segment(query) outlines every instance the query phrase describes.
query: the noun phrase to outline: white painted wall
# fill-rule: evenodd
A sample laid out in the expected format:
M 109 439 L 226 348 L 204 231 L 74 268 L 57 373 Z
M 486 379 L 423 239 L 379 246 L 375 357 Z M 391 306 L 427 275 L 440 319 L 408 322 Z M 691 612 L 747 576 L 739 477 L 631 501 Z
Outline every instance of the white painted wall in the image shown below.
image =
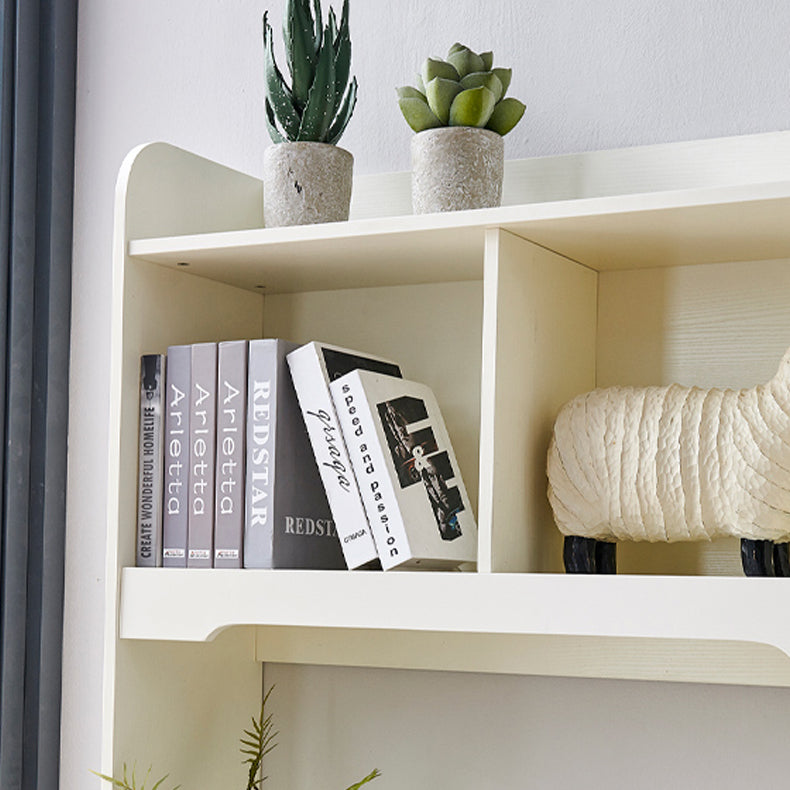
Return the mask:
M 358 174 L 407 169 L 410 133 L 394 102 L 394 87 L 409 82 L 425 54 L 441 54 L 456 40 L 496 52 L 498 64 L 515 67 L 512 93 L 528 103 L 527 117 L 507 139 L 507 158 L 790 128 L 790 50 L 787 46 L 790 6 L 785 0 L 550 0 L 482 2 L 469 0 L 352 0 L 353 68 L 360 81 L 360 104 L 342 143 L 355 154 Z M 81 790 L 94 782 L 87 769 L 98 766 L 101 733 L 110 725 L 101 718 L 105 522 L 103 449 L 107 438 L 107 387 L 96 361 L 107 357 L 113 187 L 120 162 L 130 147 L 160 138 L 249 172 L 257 172 L 266 139 L 263 123 L 260 19 L 267 0 L 81 0 L 80 15 L 69 507 L 63 725 L 62 790 Z M 288 702 L 314 696 L 328 728 L 343 711 L 362 718 L 367 728 L 400 733 L 394 756 L 417 765 L 408 787 L 445 786 L 438 770 L 458 763 L 444 755 L 459 752 L 467 766 L 470 737 L 488 769 L 453 786 L 552 787 L 748 787 L 750 765 L 763 784 L 780 784 L 785 774 L 782 746 L 790 735 L 790 691 L 513 678 L 271 668 Z M 447 711 L 441 749 L 424 747 L 437 711 Z M 384 748 L 359 768 L 378 762 L 396 776 L 399 770 Z M 377 706 L 364 700 L 382 683 L 391 705 Z M 284 708 L 282 716 L 305 717 L 305 707 Z M 328 684 L 328 696 L 320 697 L 316 678 Z M 278 20 L 281 0 L 271 2 Z M 414 737 L 402 736 L 414 724 Z

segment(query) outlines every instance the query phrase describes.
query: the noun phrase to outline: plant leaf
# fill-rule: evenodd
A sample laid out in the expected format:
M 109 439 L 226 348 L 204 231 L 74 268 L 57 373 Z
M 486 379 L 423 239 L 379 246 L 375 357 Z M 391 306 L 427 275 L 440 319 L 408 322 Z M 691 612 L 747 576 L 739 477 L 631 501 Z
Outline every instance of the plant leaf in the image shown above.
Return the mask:
M 450 109 L 449 124 L 455 126 L 484 127 L 489 120 L 496 104 L 494 95 L 487 87 L 480 87 L 462 90 L 454 99 Z
M 350 73 L 351 57 L 352 51 L 349 24 L 348 2 L 345 0 L 341 17 L 341 23 L 335 39 L 335 85 L 334 108 L 340 107 L 343 95 L 347 87 Z
M 492 72 L 487 72 L 473 72 L 463 77 L 460 84 L 464 89 L 478 87 L 482 85 L 493 92 L 496 102 L 500 100 L 504 94 L 503 86 L 497 75 Z
M 417 98 L 427 103 L 427 99 L 425 95 L 417 89 L 411 86 L 402 86 L 404 87 L 395 88 L 399 98 Z
M 284 29 L 285 47 L 289 69 L 292 80 L 292 93 L 297 109 L 303 108 L 307 102 L 310 88 L 313 83 L 316 63 L 316 57 L 313 21 L 310 17 L 308 0 L 287 0 L 286 13 L 284 19 Z
M 275 61 L 272 30 L 265 13 L 263 19 L 263 29 L 265 56 L 265 80 L 267 100 L 271 108 L 273 117 L 276 118 L 286 138 L 292 140 L 296 139 L 300 123 L 300 117 L 294 105 L 293 97 Z M 271 138 L 276 142 L 281 141 Z
M 450 108 L 457 94 L 463 89 L 460 83 L 454 80 L 444 79 L 440 77 L 436 77 L 426 85 L 426 98 L 430 108 L 443 125 L 447 125 L 449 120 Z
M 417 98 L 400 98 L 398 104 L 405 119 L 414 132 L 420 132 L 430 128 L 435 128 L 443 126 L 442 122 L 431 110 L 425 100 Z
M 427 84 L 436 77 L 441 77 L 445 79 L 460 80 L 458 73 L 454 66 L 448 62 L 431 58 L 429 58 L 424 61 L 420 74 L 423 86 L 427 87 Z
M 491 116 L 486 125 L 487 128 L 503 136 L 510 132 L 521 119 L 525 111 L 525 105 L 515 98 L 509 97 L 499 102 L 494 109 Z
M 357 790 L 365 784 L 382 775 L 378 770 L 379 769 L 374 769 L 371 773 L 364 778 L 358 782 L 350 786 L 347 790 Z
M 512 68 L 496 68 L 491 70 L 498 77 L 503 87 L 503 96 L 506 94 L 511 82 L 512 76 Z
M 265 100 L 265 123 L 271 139 L 275 143 L 279 143 L 286 142 L 286 138 L 277 127 L 273 111 L 267 97 Z
M 301 141 L 312 141 L 321 142 L 325 141 L 328 129 L 334 115 L 334 91 L 335 83 L 334 52 L 332 43 L 329 38 L 325 37 L 315 70 L 315 79 L 309 91 L 308 100 L 303 113 L 297 139 Z
M 486 52 L 478 53 L 483 62 L 484 67 L 483 70 L 486 71 L 491 71 L 493 67 L 493 62 L 494 56 L 492 51 L 488 51 Z
M 313 0 L 314 41 L 314 49 L 316 56 L 322 43 L 323 27 L 323 18 L 320 0 Z
M 349 87 L 344 100 L 337 114 L 326 135 L 326 141 L 331 144 L 336 144 L 342 135 L 352 115 L 355 108 L 357 97 L 357 81 L 355 76 Z
M 469 48 L 464 48 L 451 53 L 448 57 L 447 61 L 453 65 L 461 78 L 473 72 L 485 71 L 483 59 Z

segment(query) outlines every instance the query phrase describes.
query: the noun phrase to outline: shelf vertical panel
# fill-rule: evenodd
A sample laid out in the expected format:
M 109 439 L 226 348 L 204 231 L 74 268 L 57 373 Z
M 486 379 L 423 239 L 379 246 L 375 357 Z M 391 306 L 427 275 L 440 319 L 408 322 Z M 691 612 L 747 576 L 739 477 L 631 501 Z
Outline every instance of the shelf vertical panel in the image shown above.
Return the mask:
M 560 406 L 572 397 L 595 386 L 596 364 L 597 277 L 596 272 L 504 230 L 487 230 L 485 253 L 480 468 L 480 535 L 479 570 L 486 572 L 531 572 L 560 570 L 561 540 L 553 522 L 546 494 L 546 455 L 553 423 Z
M 172 664 L 161 665 L 162 647 L 152 643 L 133 646 L 119 639 L 119 569 L 133 564 L 136 526 L 135 501 L 140 354 L 164 352 L 169 344 L 256 336 L 261 331 L 263 299 L 260 295 L 128 257 L 128 240 L 133 237 L 188 233 L 211 228 L 217 231 L 259 227 L 262 209 L 260 181 L 165 144 L 157 143 L 135 149 L 124 162 L 117 183 L 114 221 L 111 348 L 107 369 L 110 397 L 107 460 L 106 612 L 104 625 L 103 732 L 101 771 L 114 774 L 136 758 L 149 759 L 140 748 L 139 734 L 157 744 L 156 749 L 188 764 L 179 727 L 181 702 L 169 708 L 173 717 L 159 716 L 164 700 L 174 699 L 174 677 L 180 678 L 179 700 L 201 699 L 210 683 L 219 683 L 233 663 L 240 680 L 233 688 L 249 698 L 253 712 L 260 699 L 260 671 L 253 661 L 251 639 L 247 651 L 230 650 L 233 661 L 217 652 L 189 659 L 204 667 L 204 674 L 178 671 L 185 658 L 174 656 Z M 216 720 L 236 730 L 236 701 L 216 704 Z M 240 780 L 232 766 L 222 778 L 225 784 Z

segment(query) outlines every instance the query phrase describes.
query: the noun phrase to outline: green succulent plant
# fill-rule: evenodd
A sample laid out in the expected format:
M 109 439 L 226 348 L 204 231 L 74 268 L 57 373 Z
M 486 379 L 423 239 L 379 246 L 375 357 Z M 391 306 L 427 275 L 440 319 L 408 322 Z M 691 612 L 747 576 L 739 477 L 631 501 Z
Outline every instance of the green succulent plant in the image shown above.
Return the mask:
M 267 128 L 273 142 L 310 141 L 336 144 L 343 133 L 353 113 L 357 96 L 357 80 L 354 76 L 349 84 L 351 57 L 348 0 L 344 0 L 339 23 L 332 7 L 324 24 L 320 0 L 287 0 L 283 24 L 283 35 L 290 85 L 285 79 L 275 60 L 273 34 L 267 11 L 263 17 L 263 29 L 265 68 L 265 115 Z
M 464 45 L 457 42 L 450 48 L 446 60 L 428 58 L 423 64 L 417 79 L 417 87 L 407 86 L 398 89 L 399 106 L 409 126 L 416 132 L 432 128 L 451 126 L 464 126 L 486 128 L 503 136 L 513 129 L 523 116 L 526 106 L 519 100 L 505 95 L 511 82 L 512 70 L 508 68 L 493 68 L 493 52 L 476 53 Z

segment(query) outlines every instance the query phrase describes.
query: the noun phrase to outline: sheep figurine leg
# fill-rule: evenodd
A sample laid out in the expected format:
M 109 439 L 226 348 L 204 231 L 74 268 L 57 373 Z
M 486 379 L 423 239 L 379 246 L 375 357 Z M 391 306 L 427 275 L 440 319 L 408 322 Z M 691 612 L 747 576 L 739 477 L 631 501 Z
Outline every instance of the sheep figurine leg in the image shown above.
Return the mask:
M 703 389 L 676 385 L 643 388 L 621 387 L 595 390 L 568 402 L 557 417 L 548 456 L 549 498 L 558 527 L 565 536 L 564 560 L 567 572 L 615 573 L 615 542 L 622 540 L 658 542 L 696 541 L 731 535 L 741 538 L 741 557 L 745 575 L 789 576 L 790 570 L 790 350 L 769 383 L 744 390 Z

